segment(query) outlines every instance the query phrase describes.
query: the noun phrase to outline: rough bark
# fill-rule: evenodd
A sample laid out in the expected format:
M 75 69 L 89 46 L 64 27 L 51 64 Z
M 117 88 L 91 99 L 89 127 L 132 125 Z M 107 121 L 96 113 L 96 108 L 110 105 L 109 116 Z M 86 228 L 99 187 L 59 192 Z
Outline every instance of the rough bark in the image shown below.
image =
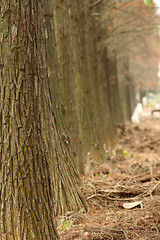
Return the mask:
M 41 126 L 42 125 L 41 118 L 41 88 L 44 87 L 44 82 L 41 76 L 40 72 L 42 65 L 39 52 L 42 45 L 40 37 L 38 13 L 42 14 L 42 2 L 32 1 L 1 1 L 1 12 L 0 27 L 1 31 L 0 48 L 1 52 L 0 87 L 1 96 L 0 109 L 0 148 L 1 155 L 0 184 L 0 238 L 5 240 L 36 239 L 59 239 L 56 231 L 56 227 L 54 215 L 53 189 L 51 183 L 51 179 L 49 171 L 48 158 Z
M 58 83 L 55 81 L 52 82 L 52 85 L 57 85 L 57 96 L 55 100 L 55 94 L 52 94 L 52 101 L 55 108 L 56 119 L 62 119 L 59 122 L 59 127 L 63 134 L 63 139 L 64 143 L 72 156 L 72 161 L 74 157 L 74 163 L 79 170 L 83 173 L 83 162 L 81 161 L 82 157 L 82 149 L 80 137 L 81 133 L 80 134 L 79 120 L 77 115 L 76 106 L 76 81 L 75 76 L 74 65 L 77 65 L 79 63 L 74 61 L 73 56 L 74 43 L 72 42 L 71 31 L 71 24 L 75 21 L 70 8 L 73 3 L 70 6 L 69 1 L 54 1 L 54 10 L 55 32 L 55 41 L 57 53 L 57 75 Z M 81 57 L 77 53 L 77 58 Z M 78 41 L 81 42 L 81 39 Z
M 124 121 L 127 122 L 131 121 L 131 117 L 134 110 L 135 104 L 135 85 L 133 79 L 131 79 L 131 76 L 129 66 L 129 58 L 127 55 L 127 53 L 125 53 L 125 56 L 122 52 L 119 54 L 118 61 L 118 77 L 120 93 L 120 97 L 122 105 L 122 109 L 124 117 Z
M 90 39 L 88 42 L 89 47 L 92 40 L 93 46 L 91 50 L 92 56 L 91 58 L 92 62 L 92 84 L 94 84 L 94 93 L 96 100 L 94 103 L 95 104 L 96 114 L 97 115 L 96 120 L 96 129 L 98 137 L 98 142 L 97 146 L 101 154 L 101 159 L 105 159 L 105 151 L 109 146 L 113 146 L 117 141 L 117 135 L 114 122 L 113 115 L 111 111 L 111 102 L 113 97 L 110 91 L 109 80 L 109 60 L 107 50 L 107 46 L 103 43 L 104 37 L 106 33 L 106 28 L 104 32 L 100 19 L 103 14 L 103 9 L 105 5 L 104 1 L 97 3 L 99 4 L 94 5 L 95 1 L 93 0 L 90 3 L 90 17 L 92 21 L 91 28 L 91 32 Z
M 123 124 L 124 122 L 124 118 L 122 108 L 122 103 L 120 100 L 120 93 L 118 80 L 117 67 L 116 52 L 109 54 L 108 59 L 108 74 L 109 86 L 111 106 L 111 113 L 114 120 L 115 124 Z
M 85 34 L 86 22 L 86 17 L 84 11 L 85 8 L 82 1 L 77 0 L 75 1 L 55 1 L 54 4 L 55 34 L 57 50 L 58 62 L 57 74 L 59 83 L 58 90 L 58 95 L 59 99 L 57 103 L 56 116 L 63 119 L 60 123 L 60 128 L 64 134 L 64 139 L 68 148 L 72 155 L 74 154 L 74 162 L 81 173 L 84 173 L 84 165 L 87 154 L 93 144 L 93 126 L 92 122 L 93 120 L 91 111 L 94 109 L 90 107 L 93 103 L 91 96 L 90 75 L 90 71 L 87 71 L 88 62 L 87 58 L 89 57 L 86 52 L 86 38 Z M 54 95 L 53 97 L 53 102 L 55 103 Z
M 50 95 L 52 90 L 50 87 L 51 78 L 55 77 L 54 73 L 56 65 L 51 70 L 51 60 L 56 62 L 54 43 L 48 40 L 50 36 L 52 37 L 54 32 L 54 27 L 52 5 L 52 1 L 34 1 L 26 0 L 17 2 L 16 0 L 10 1 L 9 0 L 0 2 L 1 11 L 0 28 L 1 32 L 0 45 L 0 91 L 1 95 L 0 110 L 0 152 L 1 156 L 0 165 L 0 238 L 5 240 L 38 239 L 58 239 L 56 228 L 54 212 L 61 213 L 67 210 L 77 210 L 86 206 L 78 185 L 78 175 L 71 161 L 62 139 L 62 133 L 58 130 Z M 54 209 L 54 199 L 57 203 Z
M 79 188 L 80 180 L 73 158 L 74 157 L 69 146 L 70 140 L 70 136 L 68 133 L 69 125 L 71 128 L 71 118 L 68 112 L 68 110 L 72 117 L 72 104 L 70 107 L 68 101 L 74 102 L 73 96 L 70 92 L 70 87 L 67 85 L 72 83 L 68 81 L 68 65 L 69 61 L 67 53 L 70 49 L 66 49 L 66 43 L 62 41 L 64 37 L 67 42 L 66 34 L 67 36 L 66 28 L 68 12 L 64 11 L 63 7 L 66 6 L 62 0 L 60 5 L 55 1 L 53 5 L 50 1 L 46 1 L 43 7 L 45 19 L 46 47 L 46 57 L 48 74 L 43 77 L 48 78 L 50 83 L 46 84 L 51 96 L 49 102 L 45 102 L 41 108 L 45 110 L 42 117 L 43 119 L 43 130 L 49 154 L 49 163 L 51 171 L 52 181 L 54 188 L 54 194 L 56 203 L 55 208 L 56 214 L 62 214 L 69 210 L 73 210 L 76 211 L 82 208 L 88 209 L 87 208 L 85 201 Z M 45 105 L 51 110 L 49 117 L 46 113 Z M 76 118 L 74 117 L 73 126 L 74 130 L 77 126 Z M 57 31 L 60 31 L 58 36 Z M 62 25 L 61 21 L 63 22 L 64 26 Z M 42 97 L 44 94 L 42 90 Z M 55 21 L 58 20 L 58 23 Z
M 65 139 L 67 140 L 69 149 L 74 155 L 75 163 L 81 173 L 83 174 L 88 152 L 92 153 L 90 157 L 96 161 L 103 161 L 102 151 L 104 154 L 103 144 L 107 145 L 114 142 L 116 134 L 113 129 L 113 125 L 108 106 L 107 87 L 103 77 L 99 73 L 99 68 L 104 68 L 98 56 L 98 52 L 97 48 L 100 31 L 96 21 L 94 21 L 90 7 L 90 1 L 77 0 L 73 1 L 54 1 L 54 14 L 56 34 L 55 35 L 57 50 L 58 61 L 57 74 L 60 84 L 57 94 L 59 97 L 59 102 L 57 102 L 56 115 L 58 118 L 62 116 L 63 120 L 60 127 L 64 133 Z M 53 96 L 53 102 L 55 105 L 55 100 Z

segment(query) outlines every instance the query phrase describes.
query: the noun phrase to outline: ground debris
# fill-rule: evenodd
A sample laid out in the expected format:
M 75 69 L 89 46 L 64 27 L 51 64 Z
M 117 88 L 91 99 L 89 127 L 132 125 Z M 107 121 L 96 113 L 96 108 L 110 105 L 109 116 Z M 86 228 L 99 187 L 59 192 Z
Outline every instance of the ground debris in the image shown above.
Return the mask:
M 103 239 L 108 240 L 121 240 L 126 239 L 126 238 L 125 234 L 123 230 L 119 228 L 118 230 L 118 228 L 114 229 L 115 228 L 111 229 L 108 227 L 85 227 L 85 232 L 88 232 L 90 237 L 90 239 L 95 240 L 99 240 Z
M 104 165 L 97 166 L 90 173 L 88 172 L 86 177 L 83 178 L 84 184 L 82 188 L 83 193 L 88 202 L 89 208 L 89 212 L 80 214 L 81 220 L 72 225 L 70 229 L 65 231 L 59 231 L 61 240 L 121 240 L 125 239 L 130 240 L 160 240 L 160 159 L 159 155 L 160 137 L 160 120 L 149 117 L 144 117 L 139 125 L 133 124 L 127 125 L 123 130 L 123 135 L 120 140 L 117 150 L 118 154 L 114 154 L 114 159 L 110 154 L 110 160 Z M 126 203 L 133 203 L 142 202 L 143 207 L 138 206 L 130 209 L 121 207 Z M 67 215 L 67 219 L 74 220 L 75 213 L 71 214 L 68 211 Z M 124 151 L 126 156 L 122 158 L 122 152 L 124 155 Z

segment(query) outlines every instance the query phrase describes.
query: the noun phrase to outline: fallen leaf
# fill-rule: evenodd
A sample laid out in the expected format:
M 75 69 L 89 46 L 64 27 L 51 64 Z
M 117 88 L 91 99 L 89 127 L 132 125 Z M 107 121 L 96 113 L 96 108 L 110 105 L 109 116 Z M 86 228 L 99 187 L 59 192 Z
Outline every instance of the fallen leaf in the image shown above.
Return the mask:
M 141 201 L 137 201 L 135 202 L 127 203 L 123 203 L 123 207 L 126 209 L 131 209 L 139 205 L 140 205 L 141 209 L 143 209 L 143 205 Z

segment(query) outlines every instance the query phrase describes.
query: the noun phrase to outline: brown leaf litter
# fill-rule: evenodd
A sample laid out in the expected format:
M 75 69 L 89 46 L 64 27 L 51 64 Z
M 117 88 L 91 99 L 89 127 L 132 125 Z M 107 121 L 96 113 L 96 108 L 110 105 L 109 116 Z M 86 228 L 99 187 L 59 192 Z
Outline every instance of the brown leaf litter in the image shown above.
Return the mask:
M 127 125 L 120 141 L 115 150 L 116 154 L 112 156 L 111 161 L 106 162 L 97 169 L 94 170 L 91 175 L 84 176 L 84 183 L 82 190 L 88 202 L 89 210 L 86 214 L 82 210 L 77 214 L 72 213 L 73 217 L 68 221 L 72 222 L 68 228 L 59 229 L 59 233 L 62 240 L 123 240 L 127 239 L 134 240 L 160 240 L 160 156 L 160 119 L 153 117 L 144 117 L 139 125 L 133 124 Z M 132 206 L 131 203 L 135 203 L 130 209 L 122 206 Z M 120 156 L 116 156 L 120 150 Z M 131 204 L 124 205 L 129 202 Z M 136 202 L 142 204 L 136 204 Z

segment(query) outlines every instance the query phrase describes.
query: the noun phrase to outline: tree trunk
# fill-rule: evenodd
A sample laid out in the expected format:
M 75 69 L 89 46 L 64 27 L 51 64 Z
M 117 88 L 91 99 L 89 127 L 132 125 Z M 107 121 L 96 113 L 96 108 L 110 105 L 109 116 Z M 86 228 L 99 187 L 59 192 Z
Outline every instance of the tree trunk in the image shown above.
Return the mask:
M 42 118 L 43 120 L 43 130 L 46 141 L 47 149 L 49 153 L 49 163 L 51 171 L 52 183 L 54 187 L 54 193 L 56 205 L 55 206 L 56 214 L 60 215 L 70 210 L 76 211 L 82 208 L 88 209 L 86 203 L 79 188 L 79 184 L 81 183 L 74 159 L 75 156 L 72 153 L 72 148 L 70 148 L 70 141 L 71 137 L 69 133 L 69 127 L 78 128 L 78 124 L 76 116 L 72 116 L 74 96 L 71 91 L 71 78 L 69 78 L 70 70 L 69 66 L 70 56 L 68 53 L 69 49 L 67 48 L 66 43 L 68 40 L 67 18 L 69 13 L 66 7 L 66 2 L 62 1 L 60 6 L 56 0 L 53 5 L 49 1 L 45 1 L 43 8 L 43 14 L 45 17 L 45 25 L 44 25 L 46 37 L 46 46 L 47 52 L 43 54 L 43 59 L 46 54 L 47 59 L 46 67 L 47 65 L 48 75 L 43 75 L 44 79 L 49 79 L 49 83 L 46 83 L 44 88 L 48 87 L 48 91 L 51 95 L 51 98 L 43 103 L 42 109 L 44 109 Z M 50 115 L 47 115 L 46 110 L 47 105 L 50 111 Z M 42 88 L 41 95 L 45 97 L 44 89 Z M 46 62 L 44 58 L 42 62 Z
M 135 104 L 135 100 L 134 83 L 130 76 L 129 67 L 129 59 L 127 55 L 127 51 L 125 54 L 121 52 L 119 53 L 118 62 L 118 75 L 120 94 L 120 98 L 121 100 L 123 113 L 125 122 L 129 122 L 131 121 L 131 117 L 134 110 Z
M 122 108 L 122 103 L 120 100 L 120 94 L 118 78 L 117 69 L 117 64 L 116 53 L 114 52 L 110 54 L 108 53 L 107 52 L 108 56 L 108 64 L 107 62 L 108 70 L 108 79 L 109 83 L 108 84 L 109 88 L 109 92 L 111 104 L 111 113 L 114 120 L 115 124 L 123 124 L 124 122 L 124 118 Z
M 56 227 L 54 215 L 53 188 L 51 184 L 46 148 L 41 128 L 41 120 L 40 95 L 41 89 L 44 84 L 43 80 L 40 75 L 40 67 L 41 63 L 39 60 L 40 55 L 38 51 L 41 43 L 39 39 L 38 18 L 37 14 L 41 9 L 41 4 L 37 5 L 37 1 L 33 2 L 24 0 L 26 1 L 11 1 L 3 1 L 1 9 L 1 17 L 0 21 L 1 37 L 0 43 L 1 47 L 1 82 L 0 89 L 1 93 L 0 112 L 0 121 L 1 165 L 0 178 L 1 182 L 0 193 L 0 231 L 1 239 L 11 240 L 29 239 L 27 240 L 36 239 L 59 239 L 56 231 Z
M 0 24 L 1 34 L 0 43 L 1 47 L 0 51 L 0 79 L 1 83 L 0 88 L 1 97 L 0 108 L 0 211 L 0 239 L 5 240 L 19 240 L 24 239 L 29 240 L 33 239 L 37 240 L 46 239 L 59 239 L 56 229 L 55 217 L 54 198 L 56 201 L 56 212 L 61 213 L 69 209 L 77 210 L 84 206 L 86 208 L 82 195 L 78 187 L 78 176 L 71 162 L 62 140 L 62 134 L 58 131 L 51 103 L 50 96 L 51 89 L 49 83 L 51 77 L 56 77 L 50 71 L 49 50 L 54 54 L 54 42 L 50 44 L 51 50 L 48 49 L 49 45 L 48 38 L 51 31 L 54 32 L 53 15 L 51 1 L 36 1 L 25 0 L 17 2 L 16 0 L 8 1 L 1 2 L 1 11 Z
M 82 144 L 80 124 L 79 119 L 77 114 L 76 95 L 76 82 L 78 79 L 78 74 L 83 74 L 83 71 L 81 69 L 81 73 L 77 73 L 77 67 L 75 72 L 74 66 L 78 66 L 79 61 L 75 62 L 73 58 L 74 44 L 72 40 L 71 26 L 74 22 L 74 18 L 72 15 L 72 10 L 71 6 L 76 4 L 77 0 L 70 4 L 69 5 L 69 1 L 64 1 L 54 0 L 54 12 L 55 34 L 55 41 L 57 53 L 57 67 L 56 71 L 58 79 L 54 78 L 52 83 L 51 83 L 54 87 L 56 84 L 56 95 L 52 93 L 52 99 L 53 105 L 55 109 L 55 113 L 57 120 L 61 118 L 61 121 L 58 121 L 59 127 L 63 134 L 63 141 L 71 155 L 74 163 L 81 173 L 83 173 L 82 148 Z M 81 58 L 80 54 L 82 46 L 80 48 L 76 55 L 77 58 Z M 81 9 L 74 7 L 74 11 L 78 10 L 81 14 Z M 74 32 L 75 36 L 79 38 L 78 32 Z M 79 41 L 82 45 L 82 40 L 80 37 Z
M 97 45 L 100 32 L 99 29 L 100 26 L 93 20 L 92 11 L 90 8 L 90 0 L 61 1 L 55 0 L 54 3 L 55 35 L 57 50 L 58 61 L 57 76 L 59 84 L 57 94 L 59 98 L 58 103 L 54 97 L 55 95 L 53 94 L 52 100 L 56 110 L 56 116 L 63 119 L 60 123 L 60 130 L 61 128 L 68 143 L 66 143 L 70 152 L 74 154 L 74 162 L 80 172 L 83 173 L 87 158 L 87 154 L 91 152 L 91 157 L 96 161 L 103 161 L 104 157 L 104 153 L 103 144 L 107 145 L 114 141 L 115 143 L 115 134 L 108 107 L 108 101 L 104 78 L 98 75 L 99 65 L 103 66 L 100 61 L 97 61 L 98 57 Z M 56 80 L 51 84 L 57 85 Z

